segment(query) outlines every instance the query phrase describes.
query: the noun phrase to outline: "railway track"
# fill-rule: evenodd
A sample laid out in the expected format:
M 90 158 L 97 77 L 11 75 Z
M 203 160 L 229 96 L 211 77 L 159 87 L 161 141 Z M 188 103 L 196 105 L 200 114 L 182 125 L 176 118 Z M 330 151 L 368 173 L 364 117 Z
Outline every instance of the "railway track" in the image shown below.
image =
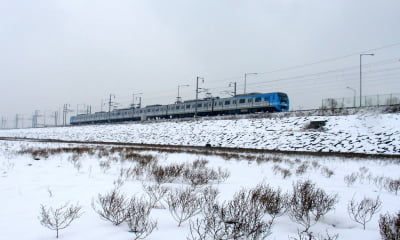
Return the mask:
M 378 158 L 398 160 L 400 161 L 400 154 L 371 154 L 363 153 L 341 152 L 323 152 L 301 151 L 280 150 L 270 149 L 242 148 L 201 146 L 181 145 L 157 144 L 134 143 L 124 142 L 115 142 L 93 141 L 79 141 L 71 140 L 49 139 L 28 138 L 8 137 L 0 137 L 0 140 L 5 141 L 42 142 L 40 143 L 64 143 L 90 145 L 104 145 L 123 146 L 132 147 L 139 150 L 146 151 L 175 152 L 212 155 L 213 154 L 217 155 L 228 154 L 273 154 L 296 155 L 310 156 L 325 157 L 323 156 L 332 157 L 361 158 Z

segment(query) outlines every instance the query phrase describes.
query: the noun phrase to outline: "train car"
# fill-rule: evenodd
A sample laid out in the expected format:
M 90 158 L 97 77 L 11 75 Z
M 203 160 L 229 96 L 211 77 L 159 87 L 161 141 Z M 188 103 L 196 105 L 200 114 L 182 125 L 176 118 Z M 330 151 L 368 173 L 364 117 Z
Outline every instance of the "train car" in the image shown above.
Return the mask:
M 242 94 L 227 98 L 221 98 L 217 97 L 194 100 L 190 100 L 167 105 L 150 105 L 143 108 L 135 108 L 119 109 L 108 112 L 97 112 L 93 114 L 81 114 L 71 117 L 70 121 L 71 125 L 87 124 L 106 123 L 128 121 L 135 121 L 152 119 L 173 118 L 181 118 L 197 116 L 209 116 L 233 114 L 241 114 L 261 112 L 280 112 L 289 110 L 289 99 L 287 94 L 280 92 L 274 92 L 272 93 L 256 93 Z

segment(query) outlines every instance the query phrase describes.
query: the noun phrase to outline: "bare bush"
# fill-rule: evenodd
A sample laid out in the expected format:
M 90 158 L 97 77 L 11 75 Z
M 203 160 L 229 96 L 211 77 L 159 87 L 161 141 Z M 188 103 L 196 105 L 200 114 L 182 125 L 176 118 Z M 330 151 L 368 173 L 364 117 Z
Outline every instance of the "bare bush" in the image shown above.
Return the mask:
M 56 237 L 59 238 L 59 231 L 68 227 L 74 220 L 78 218 L 82 215 L 81 211 L 81 207 L 77 204 L 75 205 L 67 203 L 56 209 L 42 205 L 41 206 L 39 218 L 41 225 L 42 225 L 52 230 L 56 230 Z
M 203 219 L 198 219 L 194 222 L 190 222 L 190 236 L 186 239 L 193 240 L 236 239 L 266 239 L 271 233 L 272 221 L 264 221 L 265 210 L 259 201 L 253 200 L 251 190 L 242 190 L 235 194 L 233 199 L 223 204 L 213 203 L 203 207 Z
M 190 164 L 172 164 L 165 166 L 154 164 L 151 167 L 149 173 L 150 177 L 156 181 L 157 183 L 176 182 L 188 183 L 195 187 L 207 184 L 213 181 L 217 181 L 218 183 L 228 178 L 230 174 L 227 170 L 222 170 L 220 167 L 216 170 L 211 168 L 205 167 L 208 161 L 203 159 L 199 159 Z
M 333 174 L 334 176 L 334 172 L 330 169 L 326 167 L 323 167 L 321 170 L 321 174 L 328 178 L 330 178 Z
M 206 159 L 203 158 L 199 158 L 195 160 L 195 162 L 194 160 L 192 164 L 193 168 L 204 168 L 207 164 L 209 161 Z
M 397 214 L 393 215 L 393 216 L 389 214 L 381 215 L 379 220 L 379 224 L 380 234 L 383 240 L 400 240 L 400 210 Z
M 314 168 L 317 169 L 321 166 L 317 161 L 314 161 L 311 163 Z
M 400 189 L 400 179 L 394 179 L 388 178 L 386 181 L 385 188 L 390 192 L 392 192 L 396 194 L 397 196 L 397 194 Z
M 129 231 L 135 235 L 134 240 L 140 239 L 144 239 L 151 234 L 156 227 L 158 222 L 149 219 L 149 215 L 152 207 L 151 203 L 143 200 L 144 199 L 137 199 L 133 197 L 129 202 L 129 206 L 127 211 L 128 215 L 126 221 L 129 227 Z
M 328 231 L 326 231 L 326 235 L 320 234 L 315 235 L 314 233 L 310 232 L 305 232 L 299 231 L 298 230 L 297 237 L 291 237 L 288 239 L 293 240 L 337 240 L 339 235 L 338 234 L 330 235 Z
M 365 226 L 367 222 L 368 222 L 372 219 L 373 215 L 377 213 L 380 209 L 381 205 L 381 202 L 378 196 L 375 200 L 364 196 L 364 197 L 360 202 L 356 202 L 356 201 L 353 196 L 353 198 L 348 204 L 347 208 L 349 216 L 352 220 L 362 225 L 364 230 L 365 230 Z
M 273 222 L 275 218 L 280 216 L 284 214 L 286 210 L 286 207 L 288 199 L 288 195 L 283 193 L 279 187 L 277 190 L 272 189 L 269 185 L 259 184 L 253 189 L 251 189 L 251 197 L 252 201 L 258 201 L 263 207 L 265 212 L 271 216 L 271 222 Z
M 165 208 L 161 202 L 161 201 L 165 196 L 170 188 L 163 186 L 159 184 L 150 185 L 142 184 L 142 186 L 145 192 L 148 196 L 150 200 L 151 206 L 153 208 Z
M 111 167 L 110 160 L 103 160 L 105 161 L 100 161 L 99 164 L 100 167 L 103 171 L 105 174 Z
M 374 178 L 373 181 L 376 186 L 381 190 L 385 188 L 386 186 L 387 181 L 387 177 L 383 176 L 378 176 Z
M 233 239 L 239 239 L 242 237 L 245 239 L 264 239 L 270 235 L 272 226 L 272 221 L 264 221 L 265 209 L 263 205 L 258 201 L 253 200 L 251 190 L 245 190 L 243 189 L 234 195 L 233 199 L 226 203 L 221 210 L 220 214 L 220 218 L 224 221 L 225 227 L 225 231 L 227 236 Z
M 203 208 L 214 204 L 219 193 L 218 189 L 214 188 L 211 186 L 207 186 L 200 191 L 200 195 L 202 207 Z
M 161 183 L 172 182 L 178 178 L 180 178 L 182 175 L 184 167 L 184 164 L 172 164 L 165 166 L 155 164 L 151 167 L 150 171 L 151 175 L 157 183 Z
M 354 185 L 354 184 L 356 181 L 358 177 L 357 173 L 351 173 L 350 175 L 346 175 L 344 178 L 344 181 L 348 187 Z
M 289 169 L 287 169 L 283 168 L 278 165 L 274 165 L 273 170 L 275 174 L 276 174 L 280 173 L 284 180 L 285 178 L 286 180 L 286 178 L 291 176 L 292 174 Z
M 168 206 L 168 208 L 173 218 L 178 222 L 178 226 L 181 226 L 181 224 L 200 212 L 201 203 L 201 199 L 195 191 L 191 188 L 184 188 L 176 189 L 172 190 L 167 194 L 166 199 Z
M 307 162 L 302 163 L 300 166 L 297 167 L 296 171 L 296 175 L 299 176 L 305 174 L 307 170 L 309 167 L 309 166 Z
M 127 219 L 128 215 L 129 200 L 123 194 L 119 193 L 118 189 L 113 189 L 112 191 L 103 195 L 99 194 L 97 199 L 96 204 L 92 200 L 92 206 L 95 211 L 100 215 L 100 217 L 111 222 L 115 225 L 119 225 Z
M 304 227 L 304 232 L 308 232 L 309 228 L 319 220 L 323 216 L 328 212 L 333 209 L 337 201 L 337 195 L 329 195 L 323 190 L 319 188 L 316 188 L 315 184 L 308 180 L 304 182 L 299 181 L 293 186 L 293 190 L 292 194 L 289 198 L 287 208 L 290 218 Z

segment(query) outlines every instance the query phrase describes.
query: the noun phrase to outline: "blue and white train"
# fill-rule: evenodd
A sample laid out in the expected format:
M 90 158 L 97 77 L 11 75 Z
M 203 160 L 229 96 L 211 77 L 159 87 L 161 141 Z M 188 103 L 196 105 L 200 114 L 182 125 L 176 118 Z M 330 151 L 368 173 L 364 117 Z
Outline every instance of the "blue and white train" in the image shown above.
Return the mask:
M 81 114 L 71 117 L 70 121 L 70 125 L 89 124 L 104 123 L 145 120 L 167 118 L 180 118 L 198 116 L 211 116 L 218 115 L 241 114 L 261 112 L 280 112 L 289 110 L 289 99 L 286 93 L 275 92 L 273 93 L 253 93 L 238 95 L 227 98 L 219 98 L 219 97 L 185 101 L 167 105 L 151 105 L 141 108 L 136 108 L 118 109 L 108 112 L 98 112 L 91 114 Z

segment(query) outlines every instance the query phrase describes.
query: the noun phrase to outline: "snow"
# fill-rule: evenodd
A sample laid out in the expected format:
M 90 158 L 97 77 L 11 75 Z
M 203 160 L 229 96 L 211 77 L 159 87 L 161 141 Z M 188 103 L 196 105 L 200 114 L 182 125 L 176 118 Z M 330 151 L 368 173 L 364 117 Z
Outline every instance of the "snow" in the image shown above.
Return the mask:
M 196 145 L 202 146 L 207 143 L 229 147 L 239 147 L 292 150 L 295 146 L 298 151 L 330 151 L 395 154 L 399 153 L 400 139 L 399 114 L 362 114 L 358 115 L 323 117 L 298 117 L 262 119 L 206 120 L 179 122 L 171 121 L 141 124 L 131 124 L 7 130 L 0 131 L 0 136 L 73 140 Z M 55 239 L 55 232 L 40 225 L 38 218 L 41 204 L 57 207 L 67 202 L 80 204 L 84 212 L 82 216 L 73 222 L 70 227 L 60 231 L 60 239 L 70 240 L 89 239 L 132 239 L 133 235 L 128 230 L 127 225 L 114 226 L 109 222 L 102 220 L 91 205 L 98 195 L 106 193 L 112 189 L 121 169 L 133 166 L 135 163 L 120 160 L 117 153 L 110 161 L 110 169 L 102 168 L 99 163 L 111 159 L 93 155 L 83 154 L 78 160 L 81 166 L 77 169 L 71 153 L 60 153 L 36 160 L 29 154 L 21 154 L 17 151 L 30 148 L 37 149 L 56 149 L 62 147 L 75 147 L 83 144 L 51 143 L 0 140 L 0 206 L 0 228 L 3 239 Z M 206 155 L 182 153 L 166 153 L 154 151 L 138 152 L 142 154 L 151 154 L 158 157 L 160 164 L 191 162 L 199 158 L 208 160 L 207 167 L 227 169 L 231 176 L 224 182 L 211 184 L 220 190 L 218 198 L 220 202 L 229 200 L 239 189 L 253 187 L 262 182 L 266 183 L 275 189 L 279 187 L 284 191 L 291 191 L 293 183 L 299 180 L 310 180 L 330 194 L 338 194 L 338 202 L 332 210 L 310 229 L 315 233 L 339 234 L 339 239 L 380 239 L 378 224 L 379 214 L 394 213 L 400 210 L 400 196 L 375 183 L 373 179 L 381 177 L 400 179 L 400 159 L 324 157 L 302 155 L 260 154 L 269 157 L 282 159 L 278 162 L 247 160 L 241 156 L 231 159 L 225 159 L 217 155 Z M 189 232 L 189 223 L 185 222 L 179 228 L 167 209 L 153 209 L 150 216 L 158 221 L 158 228 L 146 239 L 186 239 Z M 366 226 L 366 230 L 349 218 L 347 211 L 347 203 L 353 198 L 360 200 L 365 196 L 372 198 L 379 196 L 383 207 Z M 303 228 L 294 222 L 286 214 L 277 218 L 272 228 L 272 235 L 266 239 L 286 239 L 296 236 L 297 230 Z M 121 189 L 126 195 L 143 196 L 142 183 L 151 183 L 150 179 L 130 179 L 125 181 Z M 303 130 L 310 120 L 327 120 L 327 124 L 323 130 Z M 360 176 L 354 184 L 348 186 L 343 179 L 352 173 L 356 173 Z M 273 171 L 276 166 L 290 170 L 291 175 L 285 179 L 278 171 Z M 308 164 L 307 171 L 301 175 L 296 175 L 296 169 L 302 164 Z M 185 183 L 176 182 L 165 184 L 171 187 L 180 187 Z M 328 178 L 323 169 L 333 170 L 333 175 Z M 95 145 L 86 145 L 95 149 Z
M 0 141 L 0 149 L 1 173 L 0 190 L 1 194 L 0 203 L 3 207 L 1 213 L 2 239 L 55 239 L 55 232 L 41 226 L 38 219 L 40 204 L 57 207 L 66 202 L 75 203 L 79 202 L 84 211 L 82 217 L 73 222 L 69 228 L 60 231 L 60 239 L 131 239 L 132 235 L 126 225 L 116 226 L 101 219 L 92 209 L 91 204 L 99 193 L 103 194 L 111 190 L 121 168 L 131 166 L 129 162 L 113 161 L 109 170 L 102 169 L 99 163 L 104 160 L 93 156 L 83 155 L 79 161 L 83 164 L 79 170 L 74 165 L 69 154 L 50 155 L 47 159 L 34 160 L 31 155 L 15 154 L 18 150 L 30 147 L 37 148 L 44 148 L 71 147 L 72 145 L 49 143 L 33 143 Z M 369 174 L 373 177 L 383 176 L 393 178 L 399 178 L 400 165 L 398 160 L 376 159 L 355 159 L 301 156 L 279 156 L 286 160 L 277 164 L 271 161 L 258 163 L 241 159 L 224 160 L 220 156 L 201 156 L 209 161 L 208 166 L 213 168 L 220 167 L 227 169 L 231 175 L 225 182 L 212 184 L 221 192 L 218 199 L 222 201 L 231 199 L 234 193 L 244 187 L 253 187 L 259 183 L 264 182 L 275 188 L 279 187 L 285 191 L 290 191 L 295 181 L 309 179 L 330 194 L 338 194 L 339 200 L 334 211 L 329 212 L 319 223 L 312 227 L 312 231 L 316 233 L 323 233 L 327 230 L 332 234 L 339 234 L 340 239 L 353 239 L 362 237 L 362 239 L 379 239 L 378 220 L 378 215 L 374 216 L 371 222 L 367 223 L 367 229 L 363 230 L 361 225 L 355 223 L 350 220 L 347 213 L 347 204 L 354 196 L 357 200 L 365 196 L 374 198 L 378 195 L 382 202 L 381 215 L 387 212 L 394 213 L 400 209 L 399 196 L 379 187 L 365 179 L 357 181 L 353 186 L 347 186 L 343 179 L 347 175 L 354 172 L 360 172 L 361 167 L 367 168 Z M 148 239 L 181 239 L 185 239 L 189 232 L 189 225 L 186 221 L 180 228 L 166 209 L 152 209 L 151 218 L 158 220 L 158 228 L 150 235 Z M 288 239 L 288 236 L 295 236 L 299 225 L 291 221 L 288 216 L 284 215 L 278 218 L 272 229 L 273 234 L 267 239 Z M 199 156 L 182 153 L 171 153 L 158 155 L 164 164 L 175 162 L 189 162 L 199 158 Z M 130 180 L 125 182 L 122 188 L 125 193 L 137 196 L 144 195 L 141 186 L 143 180 Z M 290 169 L 292 175 L 285 179 L 278 173 L 274 173 L 273 169 L 275 165 Z M 295 172 L 296 166 L 308 161 L 310 167 L 304 175 L 297 176 Z M 335 173 L 329 178 L 321 172 L 322 167 L 327 167 Z M 315 168 L 310 166 L 313 161 L 318 162 L 322 166 Z M 168 186 L 176 187 L 182 184 L 173 183 Z
M 280 117 L 267 118 L 223 120 L 214 119 L 210 120 L 174 121 L 165 121 L 146 123 L 137 123 L 85 126 L 49 128 L 39 129 L 20 129 L 0 131 L 0 137 L 18 137 L 89 141 L 123 142 L 134 143 L 161 144 L 203 146 L 208 143 L 214 146 L 268 149 L 273 150 L 339 152 L 366 153 L 371 154 L 400 154 L 400 113 L 384 114 L 367 112 L 365 113 L 343 116 L 330 116 Z M 312 121 L 327 121 L 325 127 L 321 130 L 304 129 Z

